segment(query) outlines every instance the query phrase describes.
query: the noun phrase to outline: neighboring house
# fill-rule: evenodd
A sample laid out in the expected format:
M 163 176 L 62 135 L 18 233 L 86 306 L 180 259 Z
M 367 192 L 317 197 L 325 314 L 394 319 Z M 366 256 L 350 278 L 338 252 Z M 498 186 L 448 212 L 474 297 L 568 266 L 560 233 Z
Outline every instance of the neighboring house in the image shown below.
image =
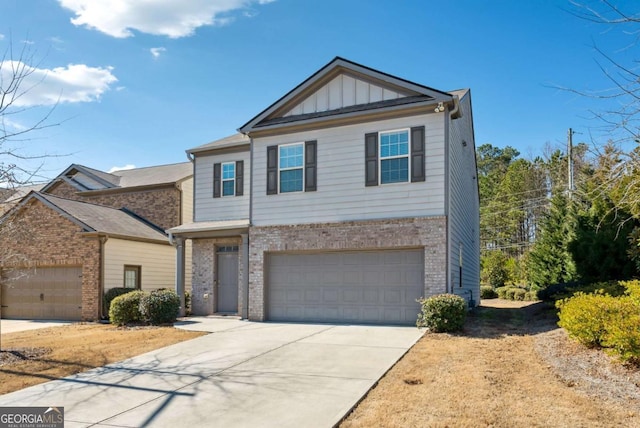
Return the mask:
M 72 165 L 38 192 L 31 192 L 0 219 L 0 272 L 2 276 L 2 317 L 7 318 L 93 320 L 104 316 L 101 303 L 105 291 L 114 287 L 127 287 L 143 289 L 173 288 L 175 283 L 175 252 L 164 230 L 192 218 L 193 165 L 189 162 L 107 173 L 78 165 Z M 190 260 L 190 247 L 188 247 L 186 260 Z
M 187 151 L 194 160 L 194 222 L 167 230 L 177 242 L 193 241 L 192 310 L 195 314 L 231 313 L 254 320 L 414 324 L 419 310 L 416 299 L 446 292 L 462 295 L 473 305 L 479 303 L 479 206 L 470 90 L 443 92 L 368 68 L 341 58 L 336 58 L 241 127 L 238 134 Z M 183 258 L 178 244 L 178 291 L 182 291 Z
M 11 208 L 19 203 L 26 195 L 32 191 L 37 191 L 41 190 L 44 184 L 34 184 L 32 185 L 19 186 L 14 188 L 0 188 L 0 216 L 11 209 Z

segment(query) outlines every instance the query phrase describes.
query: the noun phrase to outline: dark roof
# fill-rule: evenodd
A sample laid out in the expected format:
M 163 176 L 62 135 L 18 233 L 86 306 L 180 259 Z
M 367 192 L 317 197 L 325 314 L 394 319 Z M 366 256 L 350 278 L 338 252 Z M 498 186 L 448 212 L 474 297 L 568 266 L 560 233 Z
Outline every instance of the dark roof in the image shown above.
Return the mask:
M 24 206 L 27 202 L 35 198 L 66 217 L 83 228 L 85 232 L 93 232 L 102 233 L 116 237 L 168 242 L 167 236 L 158 228 L 123 209 L 116 209 L 99 205 L 63 198 L 37 192 L 31 192 L 20 204 L 17 208 Z

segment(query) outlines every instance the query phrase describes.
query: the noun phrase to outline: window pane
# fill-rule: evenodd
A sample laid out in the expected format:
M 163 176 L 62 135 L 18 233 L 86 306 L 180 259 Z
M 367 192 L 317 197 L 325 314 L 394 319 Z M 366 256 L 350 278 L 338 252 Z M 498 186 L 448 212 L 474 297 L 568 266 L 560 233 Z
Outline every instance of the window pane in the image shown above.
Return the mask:
M 408 158 L 404 158 L 390 159 L 381 161 L 381 183 L 386 184 L 384 183 L 408 182 Z
M 235 182 L 234 180 L 230 180 L 228 181 L 223 181 L 223 196 L 231 196 L 235 194 Z
M 137 270 L 133 269 L 128 269 L 126 270 L 125 271 L 125 282 L 124 287 L 129 288 L 136 288 L 137 286 Z
M 227 164 L 223 164 L 222 167 L 223 168 L 222 173 L 222 179 L 231 179 L 235 178 L 235 164 L 233 163 L 229 163 Z
M 303 144 L 297 144 L 292 146 L 286 146 L 280 147 L 280 158 L 279 163 L 281 169 L 302 167 L 303 163 Z
M 302 173 L 302 169 L 293 169 L 295 170 L 280 171 L 280 192 L 282 193 L 299 191 L 303 191 Z
M 409 154 L 408 131 L 399 131 L 401 132 L 396 132 L 381 134 L 380 141 L 380 157 L 382 158 L 400 156 L 405 156 Z

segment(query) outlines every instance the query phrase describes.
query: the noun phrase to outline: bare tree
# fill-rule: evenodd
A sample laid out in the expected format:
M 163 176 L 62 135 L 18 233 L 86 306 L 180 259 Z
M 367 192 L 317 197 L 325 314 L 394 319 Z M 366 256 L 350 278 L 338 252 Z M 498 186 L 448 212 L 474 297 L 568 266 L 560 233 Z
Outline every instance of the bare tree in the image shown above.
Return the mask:
M 23 100 L 42 80 L 34 80 L 32 75 L 37 69 L 38 64 L 28 42 L 23 43 L 19 51 L 14 51 L 11 38 L 0 59 L 0 236 L 3 243 L 0 247 L 0 285 L 10 282 L 8 278 L 16 276 L 11 271 L 13 266 L 25 265 L 29 261 L 12 249 L 11 242 L 20 242 L 29 232 L 7 212 L 23 195 L 17 191 L 18 188 L 43 178 L 40 173 L 45 160 L 53 155 L 45 153 L 35 154 L 29 152 L 25 147 L 38 131 L 61 124 L 50 120 L 57 103 L 40 114 L 35 114 L 38 118 L 33 120 L 29 110 L 36 108 Z M 2 310 L 0 306 L 0 318 L 2 318 Z M 0 293 L 0 303 L 2 298 Z

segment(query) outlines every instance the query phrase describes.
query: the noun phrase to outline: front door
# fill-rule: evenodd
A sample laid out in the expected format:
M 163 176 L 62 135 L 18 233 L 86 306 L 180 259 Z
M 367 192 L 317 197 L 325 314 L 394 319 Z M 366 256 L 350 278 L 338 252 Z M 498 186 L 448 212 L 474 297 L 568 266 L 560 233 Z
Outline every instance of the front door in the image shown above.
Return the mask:
M 227 247 L 219 247 L 217 253 L 217 264 L 218 270 L 217 274 L 218 282 L 217 303 L 217 312 L 224 313 L 238 313 L 238 246 L 229 246 Z

